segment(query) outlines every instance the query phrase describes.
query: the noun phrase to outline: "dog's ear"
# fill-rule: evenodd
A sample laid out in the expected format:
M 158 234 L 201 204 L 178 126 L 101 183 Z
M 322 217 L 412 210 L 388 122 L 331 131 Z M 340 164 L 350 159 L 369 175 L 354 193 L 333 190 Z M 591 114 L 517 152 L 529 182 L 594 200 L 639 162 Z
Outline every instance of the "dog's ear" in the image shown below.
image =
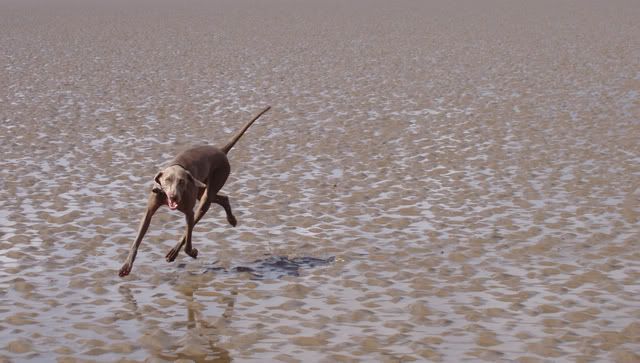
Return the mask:
M 159 172 L 158 172 L 154 178 L 154 180 L 157 184 L 161 185 L 160 180 L 161 175 L 162 177 L 163 172 L 161 171 Z
M 194 177 L 193 176 L 189 171 L 186 171 L 186 173 L 188 176 L 188 177 L 195 186 L 199 188 L 205 188 L 207 185 L 201 182 Z

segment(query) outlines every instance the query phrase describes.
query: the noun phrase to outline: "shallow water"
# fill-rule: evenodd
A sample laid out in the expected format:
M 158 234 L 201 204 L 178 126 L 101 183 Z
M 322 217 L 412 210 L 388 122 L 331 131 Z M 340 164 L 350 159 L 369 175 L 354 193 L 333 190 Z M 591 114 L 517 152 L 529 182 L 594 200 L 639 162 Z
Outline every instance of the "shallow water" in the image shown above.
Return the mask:
M 0 5 L 0 303 L 0 361 L 116 361 L 121 360 L 268 361 L 640 361 L 640 252 L 638 248 L 640 208 L 640 6 L 636 1 L 491 2 L 379 1 L 323 2 L 276 0 L 152 5 L 142 1 L 126 7 L 43 7 L 5 2 Z M 266 104 L 273 105 L 231 151 L 232 173 L 222 193 L 228 194 L 240 225 L 228 227 L 221 209 L 213 207 L 194 231 L 197 261 L 181 254 L 173 264 L 163 258 L 184 230 L 183 216 L 164 209 L 156 213 L 130 276 L 122 280 L 116 275 L 135 233 L 155 171 L 183 148 L 203 142 L 223 144 L 232 133 Z

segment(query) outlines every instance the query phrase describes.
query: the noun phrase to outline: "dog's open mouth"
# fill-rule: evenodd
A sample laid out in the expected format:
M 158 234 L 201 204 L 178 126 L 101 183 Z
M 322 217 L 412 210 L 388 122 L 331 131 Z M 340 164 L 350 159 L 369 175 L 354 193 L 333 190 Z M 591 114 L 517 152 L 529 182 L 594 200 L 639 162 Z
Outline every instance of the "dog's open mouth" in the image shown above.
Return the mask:
M 169 198 L 167 198 L 167 203 L 168 207 L 172 210 L 174 210 L 178 208 L 178 203 L 175 201 Z

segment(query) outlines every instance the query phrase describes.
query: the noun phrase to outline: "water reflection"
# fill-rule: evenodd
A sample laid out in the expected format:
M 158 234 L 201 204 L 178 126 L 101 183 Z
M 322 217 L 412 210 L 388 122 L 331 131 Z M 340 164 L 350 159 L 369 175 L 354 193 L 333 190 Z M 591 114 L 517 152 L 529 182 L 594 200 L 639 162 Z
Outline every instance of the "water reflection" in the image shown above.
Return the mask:
M 156 358 L 168 361 L 174 361 L 180 359 L 185 359 L 196 362 L 209 363 L 217 363 L 230 362 L 231 358 L 227 350 L 220 347 L 216 344 L 220 341 L 219 324 L 223 326 L 227 323 L 224 321 L 232 316 L 236 293 L 228 299 L 227 308 L 219 319 L 208 319 L 203 315 L 204 304 L 195 297 L 200 289 L 205 289 L 205 284 L 192 284 L 190 281 L 188 289 L 176 284 L 176 296 L 180 296 L 185 300 L 172 306 L 186 308 L 182 320 L 178 314 L 170 314 L 166 311 L 162 314 L 166 317 L 165 321 L 155 319 L 159 313 L 146 305 L 139 306 L 136 296 L 137 291 L 126 285 L 119 286 L 119 290 L 125 303 L 124 308 L 134 315 L 136 320 L 145 327 L 139 342 L 148 354 Z M 142 295 L 139 299 L 146 299 Z
M 219 363 L 230 362 L 231 358 L 228 351 L 215 345 L 220 340 L 219 336 L 218 327 L 203 317 L 202 309 L 203 305 L 194 299 L 194 294 L 202 287 L 199 286 L 192 289 L 181 290 L 185 299 L 185 304 L 187 311 L 187 330 L 183 337 L 179 339 L 175 351 L 175 355 L 160 355 L 157 357 L 170 360 L 185 359 L 200 363 Z M 231 303 L 229 308 L 233 309 L 233 303 Z

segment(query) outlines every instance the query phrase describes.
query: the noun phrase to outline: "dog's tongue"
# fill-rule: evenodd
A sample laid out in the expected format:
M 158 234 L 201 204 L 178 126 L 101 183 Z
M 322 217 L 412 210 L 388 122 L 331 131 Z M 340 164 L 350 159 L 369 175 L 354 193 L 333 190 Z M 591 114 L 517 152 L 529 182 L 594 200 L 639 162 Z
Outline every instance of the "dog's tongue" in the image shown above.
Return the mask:
M 168 197 L 167 203 L 170 209 L 174 210 L 178 207 L 178 203 L 169 198 Z

